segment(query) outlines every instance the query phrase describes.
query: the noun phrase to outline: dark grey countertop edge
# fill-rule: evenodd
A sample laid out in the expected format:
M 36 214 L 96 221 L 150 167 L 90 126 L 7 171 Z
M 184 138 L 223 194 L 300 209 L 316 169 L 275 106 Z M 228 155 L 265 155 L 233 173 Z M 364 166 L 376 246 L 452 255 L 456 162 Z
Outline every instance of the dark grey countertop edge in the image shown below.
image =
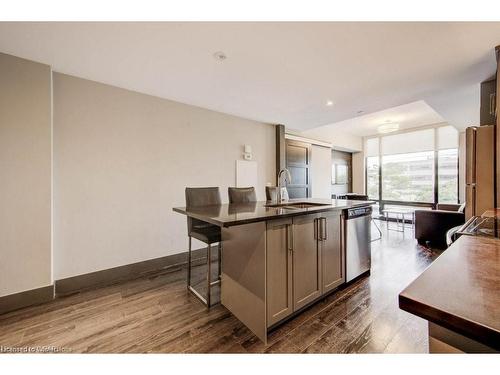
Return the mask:
M 193 218 L 198 219 L 221 227 L 228 226 L 223 224 L 228 224 L 211 218 L 204 215 L 193 213 L 189 213 L 189 214 L 182 208 L 173 208 L 173 211 Z
M 260 217 L 244 219 L 239 219 L 232 221 L 225 221 L 223 222 L 207 216 L 190 212 L 188 215 L 184 207 L 177 207 L 173 208 L 173 211 L 222 227 L 228 227 L 252 223 L 277 219 L 282 219 L 291 217 L 338 210 L 343 210 L 375 204 L 375 201 L 360 201 L 350 200 L 350 207 L 345 207 L 331 206 L 302 209 L 289 210 L 285 213 L 272 216 Z

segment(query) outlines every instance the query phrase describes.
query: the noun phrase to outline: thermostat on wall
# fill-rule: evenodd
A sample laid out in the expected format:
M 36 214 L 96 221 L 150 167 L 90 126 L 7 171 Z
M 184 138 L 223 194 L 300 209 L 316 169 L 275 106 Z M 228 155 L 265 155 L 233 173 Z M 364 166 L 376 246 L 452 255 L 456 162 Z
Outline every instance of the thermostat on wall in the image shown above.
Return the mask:
M 251 145 L 244 145 L 244 151 L 243 155 L 245 160 L 252 160 L 252 149 Z

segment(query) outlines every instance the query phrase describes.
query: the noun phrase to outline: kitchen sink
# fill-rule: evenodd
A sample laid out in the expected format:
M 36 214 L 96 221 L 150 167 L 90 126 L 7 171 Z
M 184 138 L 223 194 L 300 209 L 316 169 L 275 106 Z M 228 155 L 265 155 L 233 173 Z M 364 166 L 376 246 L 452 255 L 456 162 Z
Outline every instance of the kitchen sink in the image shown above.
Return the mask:
M 268 207 L 279 208 L 292 209 L 300 209 L 307 208 L 324 206 L 328 206 L 329 204 L 320 203 L 308 202 L 282 202 L 284 203 L 274 204 L 269 204 L 265 206 Z

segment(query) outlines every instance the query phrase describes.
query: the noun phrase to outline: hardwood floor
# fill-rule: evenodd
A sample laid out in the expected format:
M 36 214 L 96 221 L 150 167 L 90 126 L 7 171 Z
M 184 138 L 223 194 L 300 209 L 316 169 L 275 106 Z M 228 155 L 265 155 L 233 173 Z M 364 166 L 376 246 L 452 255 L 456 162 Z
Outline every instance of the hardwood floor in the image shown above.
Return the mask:
M 267 346 L 260 341 L 220 304 L 208 310 L 193 296 L 186 291 L 185 268 L 174 267 L 125 283 L 68 296 L 43 305 L 23 309 L 0 316 L 0 347 L 52 346 L 62 351 L 82 353 L 146 352 L 235 353 L 427 353 L 427 322 L 398 309 L 398 293 L 428 266 L 440 254 L 417 245 L 410 230 L 404 234 L 386 231 L 382 222 L 383 239 L 372 243 L 372 275 L 359 280 L 348 287 L 334 293 L 273 331 Z M 196 268 L 195 277 L 201 280 L 205 271 L 201 266 Z

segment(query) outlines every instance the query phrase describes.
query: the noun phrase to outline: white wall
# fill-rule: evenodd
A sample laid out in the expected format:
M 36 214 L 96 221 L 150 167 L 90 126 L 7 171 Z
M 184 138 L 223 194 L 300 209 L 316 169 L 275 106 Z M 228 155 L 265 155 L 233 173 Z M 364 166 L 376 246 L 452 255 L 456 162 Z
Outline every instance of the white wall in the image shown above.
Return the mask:
M 275 135 L 273 126 L 231 116 L 61 74 L 54 74 L 54 256 L 55 279 L 59 279 L 181 252 L 187 250 L 186 217 L 171 211 L 174 206 L 184 206 L 184 190 L 186 186 L 220 186 L 223 201 L 227 201 L 227 187 L 235 185 L 235 160 L 241 158 L 244 144 L 252 145 L 254 158 L 258 163 L 258 199 L 265 199 L 265 183 L 275 181 Z
M 300 132 L 298 135 L 327 142 L 332 144 L 333 148 L 342 151 L 355 152 L 363 150 L 363 138 L 359 136 L 353 135 L 338 128 L 326 127 L 320 127 Z
M 332 152 L 331 148 L 316 145 L 312 145 L 311 152 L 311 166 L 312 188 L 312 198 L 322 198 L 331 199 L 331 194 Z
M 51 264 L 51 74 L 49 66 L 3 54 L 0 54 L 0 296 L 6 295 L 46 286 L 52 285 Z
M 307 130 L 308 131 L 297 132 L 297 135 L 327 142 L 332 144 L 332 148 L 336 150 L 352 152 L 353 153 L 352 162 L 352 188 L 354 193 L 364 194 L 364 168 L 363 145 L 363 137 L 353 135 L 337 128 L 325 127 L 318 127 L 318 128 Z M 314 178 L 313 180 L 313 193 L 314 191 Z

